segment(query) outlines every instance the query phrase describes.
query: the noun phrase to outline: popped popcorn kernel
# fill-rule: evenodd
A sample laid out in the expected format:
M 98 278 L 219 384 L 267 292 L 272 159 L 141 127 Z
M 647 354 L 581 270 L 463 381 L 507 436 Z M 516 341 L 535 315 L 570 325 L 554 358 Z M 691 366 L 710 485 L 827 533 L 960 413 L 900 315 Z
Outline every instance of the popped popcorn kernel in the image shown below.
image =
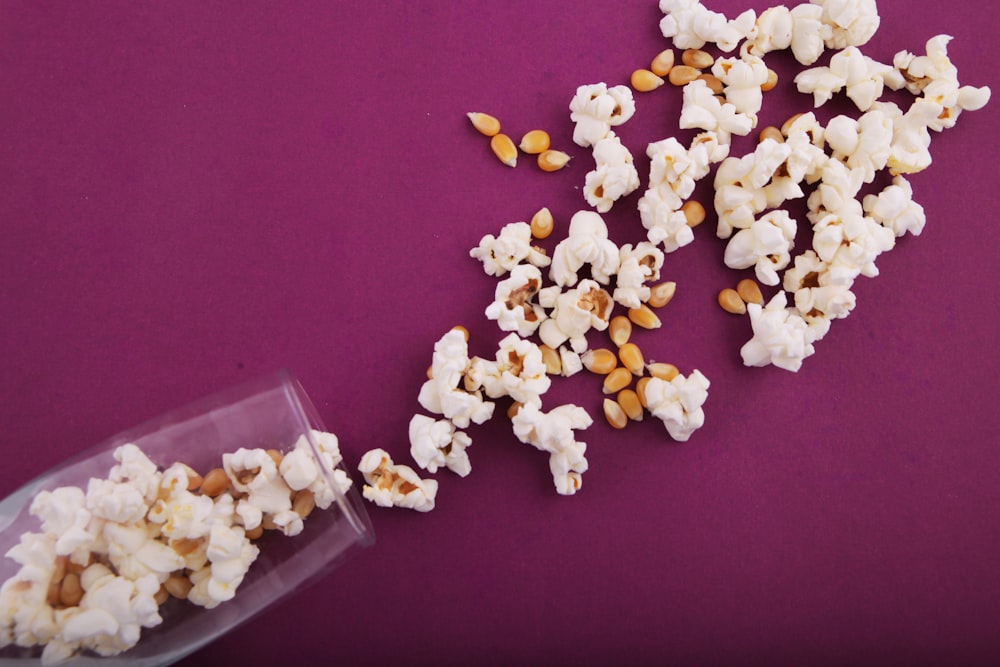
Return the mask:
M 377 448 L 364 453 L 357 469 L 363 474 L 366 483 L 362 491 L 363 497 L 381 507 L 399 507 L 411 509 L 421 512 L 427 512 L 433 510 L 439 483 L 434 479 L 422 480 L 413 469 L 407 466 L 394 464 L 390 455 L 384 450 Z
M 764 366 L 772 364 L 780 368 L 794 372 L 798 371 L 804 359 L 816 352 L 812 344 L 816 339 L 816 334 L 795 308 L 787 308 L 786 292 L 778 291 L 764 307 L 754 303 L 747 304 L 747 310 L 753 331 L 753 337 L 740 350 L 744 365 L 749 366 Z
M 618 126 L 629 120 L 635 114 L 635 105 L 631 90 L 628 86 L 618 85 L 609 87 L 603 82 L 579 87 L 570 103 L 570 118 L 575 124 L 573 136 L 573 142 L 582 147 L 592 146 L 608 136 L 612 127 Z
M 725 251 L 724 260 L 726 266 L 735 269 L 755 268 L 757 279 L 765 285 L 777 285 L 781 281 L 777 272 L 785 268 L 791 260 L 790 252 L 794 242 L 797 223 L 785 210 L 776 209 L 757 219 L 747 228 L 741 230 L 731 237 Z
M 865 196 L 862 203 L 865 213 L 884 226 L 892 230 L 896 237 L 901 237 L 908 232 L 916 237 L 921 234 L 926 222 L 926 217 L 923 207 L 912 199 L 913 191 L 909 182 L 902 175 L 896 175 L 890 185 L 877 194 L 869 194 Z
M 644 394 L 647 409 L 663 422 L 671 438 L 679 442 L 686 442 L 695 431 L 704 425 L 705 417 L 702 406 L 707 399 L 710 382 L 700 371 L 694 370 L 689 376 L 677 375 L 669 381 L 656 377 L 651 377 L 645 385 Z
M 620 260 L 618 246 L 608 238 L 608 230 L 604 221 L 597 212 L 583 210 L 574 214 L 571 218 L 567 237 L 558 243 L 553 253 L 549 274 L 553 282 L 560 287 L 576 285 L 578 272 L 585 264 L 590 266 L 592 279 L 604 285 L 608 284 L 612 275 L 618 270 Z
M 586 201 L 600 213 L 605 213 L 611 209 L 615 201 L 629 194 L 638 188 L 640 181 L 631 153 L 612 131 L 593 145 L 593 155 L 597 166 L 585 176 L 584 194 Z
M 511 420 L 515 436 L 521 441 L 549 454 L 549 463 L 557 493 L 564 495 L 574 495 L 582 487 L 582 475 L 589 467 L 585 456 L 586 443 L 575 440 L 574 431 L 589 428 L 593 420 L 583 408 L 572 404 L 566 404 L 557 407 L 548 412 L 542 412 L 540 406 L 530 405 L 522 406 Z
M 503 331 L 514 331 L 523 337 L 531 336 L 547 316 L 542 306 L 532 302 L 542 285 L 542 275 L 539 268 L 530 264 L 521 264 L 512 268 L 508 278 L 498 283 L 495 292 L 495 300 L 487 308 L 485 312 L 488 319 L 497 321 L 499 328 Z
M 418 397 L 418 401 L 422 407 L 430 412 L 442 415 L 453 422 L 460 428 L 466 428 L 471 421 L 480 425 L 493 416 L 494 404 L 484 400 L 478 391 L 467 391 L 460 387 L 470 363 L 467 342 L 463 333 L 457 329 L 452 329 L 435 343 L 431 369 L 431 376 L 421 387 Z
M 525 260 L 538 267 L 546 267 L 549 263 L 549 258 L 532 245 L 532 236 L 530 224 L 526 222 L 507 223 L 502 229 L 499 236 L 485 235 L 477 247 L 470 250 L 470 256 L 481 261 L 486 275 L 502 276 Z
M 420 414 L 412 416 L 409 426 L 410 454 L 419 466 L 432 474 L 442 467 L 446 467 L 463 478 L 471 472 L 471 463 L 466 449 L 471 445 L 471 438 L 465 433 L 456 429 L 454 425 L 447 420 L 437 420 Z

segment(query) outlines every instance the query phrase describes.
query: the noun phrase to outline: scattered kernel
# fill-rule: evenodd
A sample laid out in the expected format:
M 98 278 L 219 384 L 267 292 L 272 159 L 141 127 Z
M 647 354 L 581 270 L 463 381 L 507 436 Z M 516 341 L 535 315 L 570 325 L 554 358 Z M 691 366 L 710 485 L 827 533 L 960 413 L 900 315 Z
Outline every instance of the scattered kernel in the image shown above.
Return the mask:
M 736 290 L 741 299 L 747 304 L 754 303 L 760 305 L 764 305 L 764 298 L 757 282 L 750 278 L 746 278 L 739 281 L 736 287 Z
M 539 347 L 544 365 L 545 365 L 547 375 L 560 375 L 562 371 L 562 364 L 560 354 L 550 346 L 542 344 Z
M 560 170 L 567 165 L 571 158 L 571 156 L 564 152 L 559 150 L 549 149 L 539 154 L 537 158 L 537 163 L 540 169 L 547 172 L 552 172 Z
M 772 126 L 767 126 L 760 130 L 758 137 L 760 143 L 768 139 L 771 139 L 780 143 L 784 143 L 785 137 L 780 128 Z
M 650 92 L 665 84 L 664 79 L 648 69 L 637 69 L 632 72 L 630 79 L 630 83 L 635 90 L 641 92 Z
M 724 84 L 720 78 L 712 74 L 706 73 L 701 73 L 695 80 L 703 80 L 714 95 L 722 95 L 724 91 Z
M 687 49 L 682 52 L 681 60 L 684 65 L 701 70 L 711 67 L 715 61 L 713 56 L 709 53 L 700 49 Z
M 550 211 L 546 206 L 535 213 L 530 222 L 531 234 L 537 239 L 545 239 L 551 234 L 554 228 L 554 220 Z
M 515 167 L 517 160 L 517 149 L 510 137 L 502 133 L 497 133 L 491 137 L 490 144 L 491 149 L 495 156 L 505 165 L 511 167 Z
M 671 84 L 675 86 L 683 86 L 697 79 L 701 73 L 698 69 L 687 65 L 679 65 L 672 67 L 668 75 L 668 79 Z
M 746 304 L 735 289 L 731 288 L 723 288 L 718 295 L 718 304 L 727 312 L 741 315 L 746 313 Z
M 624 429 L 628 421 L 628 417 L 621 406 L 617 401 L 610 398 L 605 398 L 603 402 L 603 409 L 607 422 L 614 428 L 619 429 Z
M 642 376 L 645 366 L 645 361 L 642 353 L 639 347 L 635 343 L 629 342 L 624 344 L 620 347 L 618 356 L 624 367 L 637 376 Z
M 666 77 L 674 65 L 675 57 L 674 53 L 672 49 L 665 49 L 658 54 L 652 61 L 649 70 L 659 77 Z
M 655 362 L 647 365 L 646 369 L 650 376 L 656 378 L 669 382 L 679 375 L 679 370 L 672 364 L 664 362 Z
M 549 149 L 550 145 L 550 136 L 545 130 L 531 130 L 523 136 L 519 145 L 520 150 L 528 154 L 539 154 Z
M 768 68 L 767 73 L 767 78 L 764 84 L 761 85 L 761 89 L 763 92 L 767 92 L 773 89 L 777 86 L 778 80 L 778 76 L 776 72 L 772 69 Z
M 681 207 L 681 211 L 684 213 L 687 225 L 692 228 L 701 224 L 706 218 L 706 211 L 704 206 L 699 201 L 691 199 L 685 202 Z
M 622 315 L 618 315 L 613 317 L 609 323 L 609 337 L 615 345 L 619 347 L 628 342 L 632 331 L 632 323 L 627 316 Z
M 640 401 L 637 392 L 631 389 L 626 388 L 619 392 L 617 398 L 617 402 L 629 419 L 633 421 L 642 421 L 643 417 L 643 406 Z
M 604 348 L 597 348 L 588 350 L 581 355 L 581 360 L 585 368 L 590 371 L 597 374 L 606 375 L 615 370 L 618 365 L 618 358 L 612 351 Z
M 644 303 L 637 308 L 632 308 L 628 310 L 628 318 L 636 325 L 646 329 L 655 329 L 661 327 L 662 323 L 658 316 Z
M 629 386 L 632 380 L 633 375 L 631 371 L 624 367 L 617 367 L 605 376 L 602 389 L 604 394 L 616 394 L 623 389 Z
M 482 134 L 489 137 L 495 136 L 500 130 L 500 123 L 498 119 L 491 115 L 480 112 L 471 112 L 466 115 L 470 120 L 474 128 Z
M 657 284 L 650 288 L 650 295 L 646 303 L 651 307 L 658 308 L 665 306 L 672 300 L 676 291 L 676 283 L 673 281 L 666 281 Z

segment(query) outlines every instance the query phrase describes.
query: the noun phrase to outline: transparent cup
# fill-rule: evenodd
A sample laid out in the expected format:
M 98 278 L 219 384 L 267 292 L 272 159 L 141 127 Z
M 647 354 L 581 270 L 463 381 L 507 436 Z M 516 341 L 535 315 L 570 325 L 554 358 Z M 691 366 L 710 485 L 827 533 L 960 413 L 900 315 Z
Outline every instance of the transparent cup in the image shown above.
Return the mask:
M 41 532 L 40 520 L 28 512 L 33 498 L 41 491 L 72 485 L 86 490 L 89 478 L 106 479 L 115 461 L 112 453 L 124 443 L 136 444 L 161 470 L 180 461 L 202 474 L 222 465 L 222 454 L 246 447 L 288 451 L 303 436 L 336 496 L 328 509 L 315 508 L 303 522 L 302 532 L 288 537 L 279 530 L 267 530 L 255 543 L 260 552 L 232 599 L 208 609 L 171 597 L 158 608 L 164 622 L 152 628 L 144 628 L 136 646 L 116 656 L 104 657 L 85 652 L 60 665 L 115 664 L 143 667 L 175 662 L 334 569 L 365 547 L 374 544 L 375 535 L 355 481 L 344 494 L 333 481 L 336 468 L 349 476 L 342 460 L 332 469 L 319 454 L 315 433 L 327 431 L 303 388 L 288 372 L 284 372 L 226 390 L 124 432 L 76 456 L 30 482 L 0 502 L 0 584 L 16 574 L 21 566 L 3 555 L 18 542 L 23 532 Z M 10 646 L 0 650 L 0 664 L 39 664 L 42 649 Z

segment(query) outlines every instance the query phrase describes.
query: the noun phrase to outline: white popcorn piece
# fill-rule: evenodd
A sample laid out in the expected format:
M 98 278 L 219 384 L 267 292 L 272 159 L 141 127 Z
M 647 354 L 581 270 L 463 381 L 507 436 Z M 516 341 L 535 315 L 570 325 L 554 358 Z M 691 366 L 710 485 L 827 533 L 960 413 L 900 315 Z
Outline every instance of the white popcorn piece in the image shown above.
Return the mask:
M 118 463 L 111 468 L 107 479 L 113 482 L 130 484 L 136 488 L 149 503 L 155 499 L 159 487 L 160 475 L 156 464 L 149 459 L 135 444 L 127 443 L 116 448 L 112 456 Z
M 435 343 L 431 369 L 431 377 L 421 387 L 417 400 L 423 408 L 435 414 L 440 414 L 454 423 L 458 428 L 466 428 L 471 421 L 480 425 L 492 417 L 494 406 L 492 402 L 484 401 L 479 392 L 468 392 L 459 387 L 470 364 L 467 342 L 463 332 L 453 328 Z
M 875 0 L 810 0 L 811 4 L 822 6 L 821 21 L 826 28 L 824 38 L 826 47 L 832 49 L 843 49 L 853 46 L 860 46 L 866 44 L 879 28 L 880 21 Z
M 987 104 L 991 95 L 990 87 L 960 86 L 957 68 L 951 61 L 946 50 L 952 36 L 942 34 L 929 39 L 925 46 L 926 55 L 918 56 L 904 50 L 895 55 L 893 65 L 903 75 L 907 90 L 918 96 L 913 105 L 929 105 L 928 109 L 918 114 L 926 119 L 928 128 L 937 131 L 952 127 L 963 110 L 978 110 Z
M 156 627 L 162 622 L 154 596 L 161 586 L 155 577 L 149 576 L 131 579 L 98 569 L 99 575 L 87 577 L 84 595 L 78 607 L 68 609 L 66 613 L 60 615 L 60 635 L 64 651 L 71 647 L 73 651 L 90 650 L 104 657 L 115 656 L 135 646 L 140 638 L 142 628 Z
M 715 183 L 715 207 L 718 215 L 717 232 L 718 238 L 729 238 L 735 229 L 747 229 L 754 223 L 756 215 L 767 207 L 769 193 L 765 188 L 774 178 L 789 158 L 792 148 L 785 143 L 768 138 L 758 144 L 753 153 L 738 158 L 730 157 L 723 160 L 716 172 Z
M 438 420 L 418 414 L 412 417 L 408 429 L 411 456 L 420 467 L 434 474 L 440 467 L 445 467 L 462 477 L 467 476 L 471 471 L 471 463 L 466 449 L 471 445 L 471 438 L 465 433 L 456 429 L 452 423 L 446 420 Z
M 741 349 L 741 355 L 744 365 L 753 367 L 772 364 L 780 368 L 794 372 L 799 370 L 804 359 L 812 355 L 815 351 L 813 343 L 816 339 L 816 333 L 802 317 L 796 309 L 787 307 L 786 293 L 779 290 L 764 307 L 755 303 L 746 304 L 754 335 Z
M 150 532 L 144 523 L 127 524 L 108 522 L 103 526 L 103 535 L 106 542 L 106 550 L 108 559 L 120 575 L 132 580 L 149 575 L 154 576 L 159 584 L 165 581 L 171 573 L 184 567 L 184 559 L 168 545 L 151 537 Z
M 364 453 L 359 465 L 359 470 L 363 475 L 366 483 L 362 490 L 363 497 L 381 507 L 398 507 L 412 509 L 422 512 L 430 511 L 434 508 L 438 485 L 436 480 L 422 480 L 413 469 L 407 466 L 394 464 L 390 455 L 384 450 L 377 448 Z
M 557 349 L 568 340 L 575 353 L 583 353 L 587 348 L 586 335 L 592 328 L 601 331 L 607 329 L 614 304 L 613 297 L 594 280 L 584 279 L 575 287 L 560 294 L 550 315 L 539 328 L 539 335 L 543 343 L 554 349 Z
M 522 337 L 531 336 L 547 316 L 543 307 L 531 301 L 541 288 L 542 282 L 542 275 L 539 268 L 530 264 L 522 264 L 512 268 L 509 277 L 497 283 L 494 301 L 488 306 L 485 312 L 488 319 L 496 321 L 501 331 L 515 331 Z
M 648 408 L 651 414 L 660 419 L 664 424 L 671 438 L 679 442 L 687 442 L 693 433 L 704 425 L 705 417 L 702 406 L 707 399 L 710 382 L 700 371 L 694 370 L 689 376 L 678 375 L 669 381 L 654 377 L 646 384 L 645 395 Z
M 311 434 L 315 449 L 310 444 L 304 433 L 298 437 L 291 451 L 284 455 L 278 467 L 281 477 L 292 492 L 307 490 L 311 492 L 317 507 L 325 510 L 336 500 L 336 491 L 345 494 L 353 482 L 346 472 L 337 467 L 343 459 L 339 447 L 339 441 L 335 434 L 312 429 Z
M 533 246 L 530 225 L 524 221 L 505 224 L 497 238 L 492 235 L 484 235 L 477 247 L 470 250 L 470 256 L 482 262 L 486 275 L 502 276 L 524 261 L 539 267 L 548 266 L 550 260 L 543 252 Z
M 619 247 L 608 238 L 608 230 L 604 221 L 597 212 L 583 210 L 577 212 L 571 217 L 567 237 L 560 241 L 554 249 L 549 275 L 552 281 L 558 286 L 562 287 L 575 285 L 578 278 L 577 273 L 585 264 L 590 266 L 592 279 L 606 286 L 610 281 L 611 276 L 617 272 L 619 263 Z
M 793 247 L 797 224 L 785 210 L 777 209 L 769 212 L 755 221 L 749 228 L 741 230 L 731 237 L 724 252 L 724 263 L 729 267 L 735 269 L 745 269 L 754 266 L 757 279 L 764 285 L 777 285 L 780 281 L 777 272 L 785 268 L 791 260 L 790 252 Z
M 586 201 L 600 213 L 608 212 L 617 200 L 630 194 L 639 187 L 640 179 L 631 153 L 614 133 L 610 132 L 593 146 L 593 154 L 596 164 L 595 169 L 587 173 L 583 190 Z
M 802 65 L 809 66 L 816 62 L 824 52 L 826 39 L 832 34 L 832 28 L 823 22 L 823 7 L 816 4 L 800 3 L 791 8 L 790 13 L 792 24 L 792 34 L 790 42 L 790 47 L 796 60 Z
M 795 182 L 816 183 L 822 176 L 822 169 L 829 158 L 824 150 L 825 142 L 825 129 L 818 122 L 813 112 L 808 112 L 800 116 L 790 123 L 787 130 L 787 135 L 784 142 L 789 148 L 789 154 L 785 161 L 784 166 L 789 178 Z
M 582 475 L 589 467 L 585 457 L 586 443 L 577 441 L 573 431 L 589 428 L 593 421 L 584 408 L 571 404 L 566 404 L 557 407 L 548 412 L 542 412 L 538 405 L 523 405 L 512 418 L 513 431 L 518 440 L 550 454 L 549 464 L 556 490 L 560 495 L 573 495 L 582 487 Z
M 893 248 L 895 244 L 895 235 L 892 229 L 884 227 L 870 217 L 859 215 L 846 215 L 830 213 L 824 216 L 814 224 L 813 247 L 819 257 L 829 264 L 842 267 L 846 270 L 856 270 L 859 274 L 874 278 L 879 274 L 874 262 L 878 255 Z
M 573 137 L 573 142 L 582 147 L 594 146 L 611 132 L 611 128 L 627 122 L 635 113 L 635 105 L 631 89 L 626 85 L 607 86 L 604 82 L 580 86 L 569 104 L 571 120 L 575 123 Z
M 902 75 L 894 67 L 880 63 L 866 56 L 857 47 L 849 47 L 833 55 L 828 66 L 812 68 L 802 71 L 795 76 L 794 81 L 800 93 L 813 94 L 815 107 L 819 107 L 831 99 L 833 95 L 843 90 L 859 110 L 867 112 L 881 96 L 886 86 L 893 90 L 900 90 L 904 85 L 905 81 Z
M 844 318 L 852 311 L 856 304 L 856 297 L 850 289 L 854 279 L 850 272 L 845 272 L 827 264 L 812 250 L 808 250 L 794 258 L 794 265 L 785 271 L 783 277 L 783 290 L 793 294 L 795 308 L 815 333 L 815 341 L 822 339 L 829 329 L 830 320 Z
M 584 367 L 582 361 L 581 355 L 564 345 L 558 347 L 558 352 L 560 356 L 561 374 L 564 377 L 570 377 L 582 371 Z
M 86 506 L 86 495 L 80 487 L 68 486 L 57 488 L 51 491 L 42 491 L 37 494 L 29 506 L 29 512 L 40 519 L 42 532 L 58 536 L 55 545 L 55 554 L 63 556 L 70 556 L 74 561 L 84 561 L 88 558 L 102 524 L 100 519 L 94 519 Z
M 159 525 L 161 534 L 169 539 L 198 539 L 206 534 L 208 523 L 213 517 L 214 503 L 212 498 L 187 491 L 189 469 L 182 464 L 174 464 L 164 472 L 161 487 L 166 494 L 166 498 L 159 498 L 149 509 L 145 517 L 151 522 Z
M 763 92 L 761 88 L 768 80 L 768 69 L 762 58 L 744 51 L 739 58 L 718 58 L 712 68 L 712 73 L 724 83 L 724 94 L 726 101 L 734 106 L 737 112 L 750 118 L 753 127 L 757 126 L 757 115 L 761 110 L 763 102 Z
M 782 5 L 777 5 L 766 9 L 756 18 L 754 27 L 748 37 L 746 48 L 749 53 L 759 56 L 775 51 L 788 49 L 791 45 L 794 31 L 794 23 L 791 12 L 788 8 Z
M 892 230 L 896 237 L 901 237 L 908 232 L 915 236 L 920 235 L 926 223 L 926 216 L 923 207 L 912 199 L 913 194 L 912 185 L 902 176 L 897 174 L 890 185 L 877 194 L 869 194 L 865 196 L 862 202 L 865 213 L 884 226 Z
M 672 252 L 693 242 L 695 233 L 687 223 L 687 217 L 680 209 L 683 203 L 668 184 L 661 184 L 647 189 L 639 200 L 637 206 L 642 224 L 647 231 L 647 237 L 650 243 L 661 245 L 666 253 Z
M 132 523 L 142 520 L 148 510 L 147 497 L 143 492 L 143 485 L 136 485 L 128 481 L 117 482 L 106 479 L 91 478 L 88 483 L 86 495 L 86 507 L 93 516 L 113 522 L 122 523 Z
M 620 264 L 612 297 L 617 302 L 628 308 L 637 308 L 649 298 L 651 288 L 645 283 L 658 280 L 664 260 L 664 254 L 654 244 L 647 242 L 640 242 L 634 247 L 630 244 L 623 245 L 620 250 Z
M 5 555 L 21 566 L 15 575 L 6 580 L 0 588 L 0 640 L 0 646 L 11 643 L 21 646 L 33 646 L 50 640 L 57 632 L 52 615 L 52 609 L 47 601 L 48 588 L 56 568 L 55 535 L 26 532 L 21 535 L 18 542 Z
M 722 51 L 729 52 L 736 48 L 740 41 L 747 38 L 754 29 L 757 14 L 751 9 L 739 15 L 736 19 L 730 20 L 723 14 L 709 10 L 698 0 L 660 0 L 659 8 L 665 15 L 659 25 L 663 37 L 672 38 L 674 46 L 681 49 L 695 48 L 699 49 L 709 42 L 715 43 Z
M 844 162 L 848 168 L 862 170 L 863 182 L 871 183 L 879 171 L 886 167 L 891 154 L 894 135 L 892 118 L 880 107 L 869 110 L 856 120 L 847 116 L 837 116 L 828 121 L 824 135 L 825 140 L 832 152 L 831 157 Z
M 821 169 L 821 178 L 818 185 L 807 200 L 809 220 L 814 224 L 821 218 L 830 213 L 846 215 L 860 215 L 862 211 L 861 203 L 857 198 L 864 181 L 865 174 L 862 168 L 851 169 L 842 161 L 835 159 L 828 159 Z
M 550 387 L 551 379 L 547 376 L 541 350 L 534 342 L 521 338 L 515 333 L 511 333 L 499 342 L 498 349 L 495 356 L 496 361 L 488 361 L 477 357 L 473 359 L 467 378 L 466 388 L 483 389 L 488 397 L 496 399 L 505 396 L 509 396 L 519 403 L 541 403 L 541 397 Z
M 253 563 L 259 555 L 259 550 L 246 536 L 243 528 L 238 526 L 228 527 L 217 523 L 211 529 L 207 546 L 208 565 L 190 575 L 193 586 L 186 599 L 195 604 L 210 609 L 224 602 L 232 599 Z
M 745 136 L 750 133 L 754 126 L 754 119 L 746 114 L 740 113 L 732 103 L 721 101 L 712 91 L 704 80 L 697 79 L 684 86 L 682 108 L 679 123 L 680 129 L 701 129 L 714 132 L 721 143 L 729 143 L 732 135 Z

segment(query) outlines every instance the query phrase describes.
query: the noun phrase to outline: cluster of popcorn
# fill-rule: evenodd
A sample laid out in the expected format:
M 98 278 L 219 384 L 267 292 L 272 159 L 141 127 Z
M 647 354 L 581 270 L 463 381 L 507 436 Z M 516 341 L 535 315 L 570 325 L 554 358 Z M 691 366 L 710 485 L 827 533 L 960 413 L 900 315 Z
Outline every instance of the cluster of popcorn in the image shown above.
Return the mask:
M 738 57 L 719 57 L 711 67 L 711 75 L 688 68 L 684 75 L 670 78 L 684 89 L 679 127 L 703 130 L 687 150 L 673 138 L 648 144 L 651 161 L 649 188 L 637 206 L 650 240 L 670 253 L 694 239 L 681 214 L 683 199 L 694 187 L 685 176 L 698 180 L 717 162 L 714 180 L 717 237 L 728 240 L 723 261 L 733 270 L 753 269 L 760 284 L 783 288 L 766 303 L 737 304 L 749 317 L 754 336 L 740 351 L 746 366 L 774 365 L 795 372 L 830 328 L 831 320 L 846 317 L 855 306 L 854 279 L 878 275 L 875 258 L 894 247 L 896 237 L 921 233 L 926 219 L 905 176 L 929 167 L 931 132 L 951 128 L 962 111 L 979 109 L 989 101 L 990 89 L 960 85 L 957 69 L 947 56 L 948 35 L 938 35 L 927 42 L 924 56 L 898 51 L 891 64 L 878 63 L 860 50 L 874 36 L 880 21 L 874 0 L 815 0 L 791 8 L 773 7 L 757 15 L 752 9 L 732 19 L 708 9 L 698 0 L 661 0 L 661 31 L 678 49 L 700 49 L 711 42 L 724 52 L 738 51 Z M 792 117 L 782 128 L 764 128 L 755 151 L 741 157 L 728 156 L 732 135 L 745 136 L 755 129 L 770 71 L 763 62 L 764 54 L 789 48 L 800 65 L 812 66 L 827 49 L 838 49 L 827 66 L 806 68 L 793 79 L 799 92 L 812 95 L 816 108 L 843 92 L 862 114 L 856 118 L 840 114 L 821 126 L 812 112 Z M 806 197 L 813 246 L 796 255 L 793 251 L 799 223 L 780 207 L 787 201 Z M 881 100 L 885 90 L 912 92 L 915 101 L 904 111 L 894 102 Z M 864 194 L 864 188 L 888 171 L 893 181 L 879 192 Z M 690 155 L 700 145 L 712 147 L 697 161 Z
M 223 465 L 202 476 L 181 462 L 162 470 L 134 444 L 123 444 L 112 453 L 116 462 L 105 479 L 91 478 L 85 488 L 66 486 L 37 493 L 28 510 L 41 522 L 41 532 L 25 532 L 6 556 L 20 565 L 19 571 L 0 586 L 0 648 L 10 645 L 25 647 L 43 646 L 42 664 L 57 664 L 87 650 L 101 656 L 115 656 L 136 645 L 143 629 L 161 625 L 160 605 L 172 597 L 209 609 L 233 598 L 260 551 L 253 542 L 267 529 L 293 536 L 303 531 L 303 521 L 316 507 L 327 509 L 353 483 L 338 465 L 341 459 L 337 438 L 332 433 L 312 432 L 321 461 L 317 459 L 303 434 L 285 456 L 275 450 L 243 449 L 223 455 Z M 334 470 L 331 484 L 323 470 Z

